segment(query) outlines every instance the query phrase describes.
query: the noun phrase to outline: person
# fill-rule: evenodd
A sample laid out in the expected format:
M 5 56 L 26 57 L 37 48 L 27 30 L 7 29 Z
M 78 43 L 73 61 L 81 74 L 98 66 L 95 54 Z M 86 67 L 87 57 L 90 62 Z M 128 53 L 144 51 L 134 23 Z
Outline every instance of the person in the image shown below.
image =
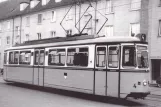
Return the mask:
M 141 66 L 144 67 L 145 67 L 144 57 L 142 55 L 141 57 Z
M 3 69 L 0 70 L 1 71 L 1 75 L 3 75 Z

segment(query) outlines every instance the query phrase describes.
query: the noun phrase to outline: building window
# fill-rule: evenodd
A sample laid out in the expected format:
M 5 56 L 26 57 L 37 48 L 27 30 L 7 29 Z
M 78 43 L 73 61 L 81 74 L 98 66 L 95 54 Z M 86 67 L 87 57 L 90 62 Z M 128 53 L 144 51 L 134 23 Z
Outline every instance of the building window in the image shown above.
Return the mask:
M 72 29 L 70 29 L 66 31 L 67 35 L 67 36 L 71 36 L 72 34 Z
M 33 1 L 30 0 L 30 8 L 34 8 L 40 1 L 38 0 L 31 0 Z
M 51 33 L 51 37 L 55 37 L 56 36 L 56 32 L 54 31 L 49 32 Z
M 140 23 L 134 23 L 130 24 L 130 36 L 135 36 L 140 33 Z
M 109 25 L 105 27 L 105 36 L 113 36 L 113 25 Z
M 46 5 L 47 4 L 47 0 L 42 0 L 42 5 Z
M 159 20 L 159 27 L 158 36 L 161 36 L 161 20 Z
M 7 29 L 9 30 L 11 26 L 11 25 L 10 21 L 7 21 Z
M 112 13 L 113 11 L 113 5 L 111 0 L 107 0 L 106 3 L 106 14 Z
M 66 17 L 66 21 L 72 20 L 73 18 L 73 13 L 72 8 L 68 13 Z
M 16 37 L 18 35 L 20 35 L 20 27 L 18 26 L 16 26 L 16 31 L 15 29 L 16 33 Z
M 85 24 L 87 24 L 86 29 L 91 29 L 92 28 L 92 20 L 90 19 L 91 18 L 91 15 L 90 14 L 86 14 L 84 18 L 85 19 Z M 88 24 L 87 23 L 88 23 Z
M 2 24 L 0 22 L 0 31 L 2 31 Z
M 10 37 L 8 35 L 6 38 L 6 43 L 7 45 L 10 44 Z
M 88 35 L 91 35 L 92 34 L 92 20 L 91 20 L 91 15 L 90 14 L 85 14 L 84 18 L 85 20 L 84 21 L 85 24 L 84 25 L 86 25 L 85 30 L 84 30 L 84 33 L 87 33 Z M 87 24 L 87 25 L 86 25 Z
M 20 11 L 23 11 L 24 9 L 24 4 L 20 4 Z
M 16 40 L 15 44 L 19 44 L 20 42 L 20 36 L 18 35 L 16 36 Z
M 20 38 L 20 27 L 18 26 L 16 26 L 15 30 L 16 40 L 16 44 L 19 44 Z
M 1 66 L 1 61 L 2 63 L 1 59 L 2 61 L 1 57 L 2 59 L 1 54 L 0 52 L 0 64 Z
M 30 16 L 26 17 L 26 26 L 30 26 L 30 17 L 28 17 Z
M 137 10 L 141 8 L 141 0 L 131 0 L 131 10 Z
M 30 3 L 30 8 L 34 8 L 35 7 L 35 3 L 36 2 L 32 1 Z
M 42 39 L 41 38 L 41 33 L 37 33 L 38 37 L 38 40 Z
M 56 11 L 52 11 L 51 14 L 52 12 L 51 18 L 51 22 L 55 22 L 56 20 Z
M 29 34 L 26 34 L 26 41 L 29 41 Z
M 4 64 L 7 64 L 7 53 L 5 51 L 4 56 Z
M 38 14 L 38 24 L 41 24 L 42 22 L 42 14 Z
M 20 3 L 20 11 L 22 11 L 26 9 L 26 7 L 30 4 L 23 2 L 25 3 L 21 2 L 23 3 Z
M 159 0 L 159 5 L 158 5 L 160 8 L 161 4 L 161 0 Z
M 2 43 L 1 42 L 1 37 L 0 40 L 0 47 Z
M 9 0 L 0 0 L 0 4 L 2 2 L 8 1 Z
M 55 2 L 61 2 L 63 0 L 55 0 Z

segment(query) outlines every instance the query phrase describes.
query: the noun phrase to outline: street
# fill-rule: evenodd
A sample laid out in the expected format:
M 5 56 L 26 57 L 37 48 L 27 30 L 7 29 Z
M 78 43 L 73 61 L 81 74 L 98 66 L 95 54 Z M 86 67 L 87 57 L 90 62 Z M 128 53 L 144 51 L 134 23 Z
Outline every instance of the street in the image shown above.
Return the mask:
M 40 88 L 22 84 L 9 83 L 3 82 L 5 81 L 0 81 L 0 107 L 62 107 L 66 106 L 67 107 L 122 107 L 126 106 L 131 107 L 131 106 L 136 107 L 161 107 L 161 96 L 159 95 L 150 95 L 144 100 L 140 99 L 136 100 L 132 98 L 128 98 L 128 100 L 129 101 L 120 99 L 114 98 L 108 98 L 110 97 L 105 98 L 97 96 L 90 95 L 79 93 L 65 91 L 53 89 L 48 89 L 50 88 L 44 89 Z

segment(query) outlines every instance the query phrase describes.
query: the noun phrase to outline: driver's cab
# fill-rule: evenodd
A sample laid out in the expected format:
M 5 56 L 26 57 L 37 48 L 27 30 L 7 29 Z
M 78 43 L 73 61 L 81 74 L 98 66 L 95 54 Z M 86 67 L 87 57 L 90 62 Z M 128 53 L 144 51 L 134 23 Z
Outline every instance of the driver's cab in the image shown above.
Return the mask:
M 121 64 L 121 69 L 127 69 L 131 68 L 138 69 L 148 69 L 149 66 L 148 61 L 148 46 L 144 44 L 121 44 L 122 55 L 120 56 L 122 56 L 121 59 L 122 57 Z

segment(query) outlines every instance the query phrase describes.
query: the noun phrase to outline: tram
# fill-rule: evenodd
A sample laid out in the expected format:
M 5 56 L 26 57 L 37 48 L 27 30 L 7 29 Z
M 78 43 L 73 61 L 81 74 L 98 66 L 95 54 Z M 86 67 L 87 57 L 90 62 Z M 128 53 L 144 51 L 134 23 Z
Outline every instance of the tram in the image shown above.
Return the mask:
M 102 37 L 93 39 L 93 38 L 86 39 L 70 40 L 60 38 L 47 40 L 38 40 L 27 42 L 18 46 L 14 46 L 5 50 L 4 55 L 4 80 L 14 82 L 29 84 L 44 87 L 48 87 L 79 92 L 97 95 L 104 96 L 108 96 L 122 98 L 132 97 L 137 98 L 142 98 L 146 97 L 149 93 L 149 75 L 148 52 L 148 44 L 145 40 L 145 35 L 134 37 Z

